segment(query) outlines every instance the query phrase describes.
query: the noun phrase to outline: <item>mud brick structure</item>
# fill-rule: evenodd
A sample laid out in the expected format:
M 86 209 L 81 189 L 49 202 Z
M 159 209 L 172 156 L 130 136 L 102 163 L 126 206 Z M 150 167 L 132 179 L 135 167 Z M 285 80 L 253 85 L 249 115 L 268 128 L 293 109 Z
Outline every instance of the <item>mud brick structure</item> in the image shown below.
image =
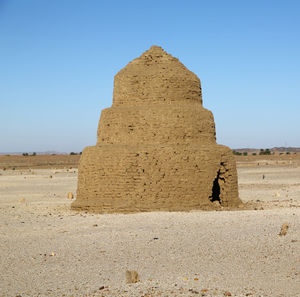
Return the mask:
M 151 211 L 184 211 L 215 208 L 220 206 L 235 207 L 241 203 L 238 194 L 237 175 L 235 161 L 231 150 L 227 146 L 217 145 L 213 114 L 202 106 L 201 80 L 177 59 L 168 54 L 161 47 L 153 46 L 115 75 L 112 107 L 102 110 L 98 130 L 98 138 L 96 146 L 87 147 L 83 151 L 79 165 L 77 199 L 72 203 L 72 208 L 104 213 L 121 213 Z

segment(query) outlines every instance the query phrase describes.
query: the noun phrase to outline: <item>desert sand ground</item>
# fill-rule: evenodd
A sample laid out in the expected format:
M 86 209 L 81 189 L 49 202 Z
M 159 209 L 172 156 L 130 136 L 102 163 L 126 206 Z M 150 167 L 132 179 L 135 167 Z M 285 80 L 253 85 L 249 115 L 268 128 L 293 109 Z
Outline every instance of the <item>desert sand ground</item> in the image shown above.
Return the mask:
M 21 158 L 19 163 L 8 161 L 4 155 L 0 161 L 0 296 L 273 296 L 300 296 L 300 158 L 287 156 L 275 158 L 258 156 L 238 158 L 239 193 L 241 198 L 246 204 L 245 208 L 239 211 L 229 211 L 160 212 L 120 215 L 103 215 L 70 211 L 71 200 L 67 199 L 68 192 L 76 193 L 77 172 L 75 159 L 59 165 L 44 160 L 44 165 L 30 163 Z M 125 270 L 136 270 L 140 277 L 140 282 L 126 285 Z M 286 236 L 279 236 L 281 225 L 286 222 L 290 225 Z

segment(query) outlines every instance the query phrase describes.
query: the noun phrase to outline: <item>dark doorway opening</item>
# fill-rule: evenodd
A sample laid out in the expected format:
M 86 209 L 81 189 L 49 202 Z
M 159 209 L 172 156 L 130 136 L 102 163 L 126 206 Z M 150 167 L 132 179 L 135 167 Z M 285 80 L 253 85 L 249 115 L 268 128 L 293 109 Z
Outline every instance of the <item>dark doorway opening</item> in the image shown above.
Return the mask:
M 212 188 L 212 193 L 210 197 L 209 198 L 211 202 L 219 201 L 217 202 L 221 203 L 220 194 L 220 188 L 219 181 L 220 175 L 220 171 L 218 171 L 217 176 L 214 180 Z

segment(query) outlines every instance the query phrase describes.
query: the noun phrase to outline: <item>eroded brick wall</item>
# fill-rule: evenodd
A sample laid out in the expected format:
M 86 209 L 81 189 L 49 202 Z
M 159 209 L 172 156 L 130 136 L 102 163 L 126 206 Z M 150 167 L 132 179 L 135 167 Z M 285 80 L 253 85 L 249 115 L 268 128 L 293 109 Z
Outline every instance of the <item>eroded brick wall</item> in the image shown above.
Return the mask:
M 85 209 L 97 212 L 132 212 L 162 210 L 174 211 L 215 208 L 221 206 L 235 207 L 241 202 L 238 196 L 237 177 L 235 163 L 231 150 L 227 147 L 216 144 L 214 119 L 212 113 L 202 106 L 201 84 L 199 79 L 175 58 L 158 47 L 153 47 L 140 57 L 131 62 L 115 76 L 113 107 L 102 111 L 98 128 L 98 138 L 96 146 L 86 148 L 83 152 L 79 167 L 77 198 L 72 207 L 76 209 Z

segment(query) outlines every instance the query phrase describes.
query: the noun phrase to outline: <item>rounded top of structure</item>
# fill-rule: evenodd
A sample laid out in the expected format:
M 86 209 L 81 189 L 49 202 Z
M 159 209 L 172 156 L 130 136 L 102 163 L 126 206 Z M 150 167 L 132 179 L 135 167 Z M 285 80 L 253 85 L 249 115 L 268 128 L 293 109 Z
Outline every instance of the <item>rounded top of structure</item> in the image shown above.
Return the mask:
M 151 48 L 145 52 L 139 57 L 132 61 L 124 68 L 116 74 L 114 84 L 114 92 L 113 105 L 132 105 L 165 104 L 189 102 L 197 102 L 202 104 L 201 86 L 199 78 L 192 72 L 187 69 L 179 60 L 166 52 L 160 46 L 151 46 Z

